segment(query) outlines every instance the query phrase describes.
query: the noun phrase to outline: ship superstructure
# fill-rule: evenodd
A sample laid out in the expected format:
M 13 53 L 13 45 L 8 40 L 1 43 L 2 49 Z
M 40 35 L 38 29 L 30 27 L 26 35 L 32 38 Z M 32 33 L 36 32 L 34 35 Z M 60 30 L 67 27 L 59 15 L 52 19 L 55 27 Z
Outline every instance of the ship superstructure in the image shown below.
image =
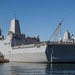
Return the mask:
M 26 37 L 25 34 L 21 33 L 23 34 L 21 34 L 20 24 L 19 26 L 19 21 L 15 19 L 17 18 L 14 18 L 11 22 L 10 28 L 6 37 L 6 40 L 7 38 L 10 42 L 11 41 L 11 46 L 16 46 L 29 44 L 33 44 L 39 42 L 40 42 L 40 40 L 38 36 L 36 37 L 38 38 L 33 37 L 35 38 L 28 37 L 30 36 Z M 11 40 L 9 40 L 10 38 Z

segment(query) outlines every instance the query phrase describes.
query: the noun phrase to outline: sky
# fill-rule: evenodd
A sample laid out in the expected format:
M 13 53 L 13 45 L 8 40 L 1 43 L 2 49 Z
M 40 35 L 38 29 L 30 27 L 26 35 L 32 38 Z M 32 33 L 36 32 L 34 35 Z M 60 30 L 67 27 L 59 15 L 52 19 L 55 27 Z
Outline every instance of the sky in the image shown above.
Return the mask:
M 42 41 L 49 40 L 52 35 L 60 22 L 61 22 L 64 17 L 64 20 L 61 26 L 61 36 L 60 33 L 59 31 L 60 38 L 61 37 L 63 38 L 63 35 L 64 31 L 68 30 L 71 33 L 69 34 L 74 34 L 75 36 L 75 0 L 0 0 L 0 27 L 2 30 L 3 35 L 6 36 L 8 32 L 10 25 L 11 21 L 15 16 L 16 13 L 16 19 L 18 19 L 20 24 L 21 32 L 25 34 L 27 35 L 25 36 L 29 36 L 33 37 L 37 35 L 40 35 L 40 38 Z M 52 39 L 54 38 L 53 36 Z

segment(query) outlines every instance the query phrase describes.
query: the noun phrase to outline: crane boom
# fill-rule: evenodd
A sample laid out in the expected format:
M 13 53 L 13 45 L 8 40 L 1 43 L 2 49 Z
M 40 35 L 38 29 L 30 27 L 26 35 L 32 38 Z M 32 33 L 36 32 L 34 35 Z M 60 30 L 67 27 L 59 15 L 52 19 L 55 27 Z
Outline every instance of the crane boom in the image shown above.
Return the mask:
M 62 21 L 61 21 L 56 29 L 52 35 L 49 40 L 50 41 L 53 36 L 54 36 L 54 41 L 58 40 L 57 39 L 58 33 L 60 29 L 62 23 L 64 19 L 64 17 Z M 55 34 L 55 37 L 54 35 Z
M 59 31 L 61 27 L 62 21 L 63 23 L 64 17 L 63 19 L 59 24 L 55 31 L 54 41 L 56 41 L 58 36 Z

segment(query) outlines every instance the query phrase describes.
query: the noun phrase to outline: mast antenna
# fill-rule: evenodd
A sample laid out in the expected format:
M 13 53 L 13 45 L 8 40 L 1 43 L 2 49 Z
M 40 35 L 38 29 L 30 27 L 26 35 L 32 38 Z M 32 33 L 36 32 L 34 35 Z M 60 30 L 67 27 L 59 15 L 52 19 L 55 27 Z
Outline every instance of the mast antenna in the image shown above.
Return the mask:
M 16 18 L 16 13 L 15 15 L 15 20 Z

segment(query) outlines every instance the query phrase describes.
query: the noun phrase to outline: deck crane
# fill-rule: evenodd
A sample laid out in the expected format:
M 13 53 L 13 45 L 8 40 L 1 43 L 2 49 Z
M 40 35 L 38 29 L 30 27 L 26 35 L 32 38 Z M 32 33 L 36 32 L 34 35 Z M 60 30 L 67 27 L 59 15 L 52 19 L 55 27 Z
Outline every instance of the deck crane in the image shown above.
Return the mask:
M 61 27 L 62 21 L 63 23 L 64 17 L 63 19 L 59 24 L 55 31 L 54 41 L 56 41 L 58 36 L 59 31 Z
M 59 23 L 56 29 L 51 37 L 50 37 L 49 42 L 53 36 L 54 36 L 54 41 L 56 41 L 58 36 L 58 34 L 61 27 L 61 25 L 63 21 L 65 19 L 63 18 L 63 20 Z M 54 36 L 55 35 L 55 36 Z

